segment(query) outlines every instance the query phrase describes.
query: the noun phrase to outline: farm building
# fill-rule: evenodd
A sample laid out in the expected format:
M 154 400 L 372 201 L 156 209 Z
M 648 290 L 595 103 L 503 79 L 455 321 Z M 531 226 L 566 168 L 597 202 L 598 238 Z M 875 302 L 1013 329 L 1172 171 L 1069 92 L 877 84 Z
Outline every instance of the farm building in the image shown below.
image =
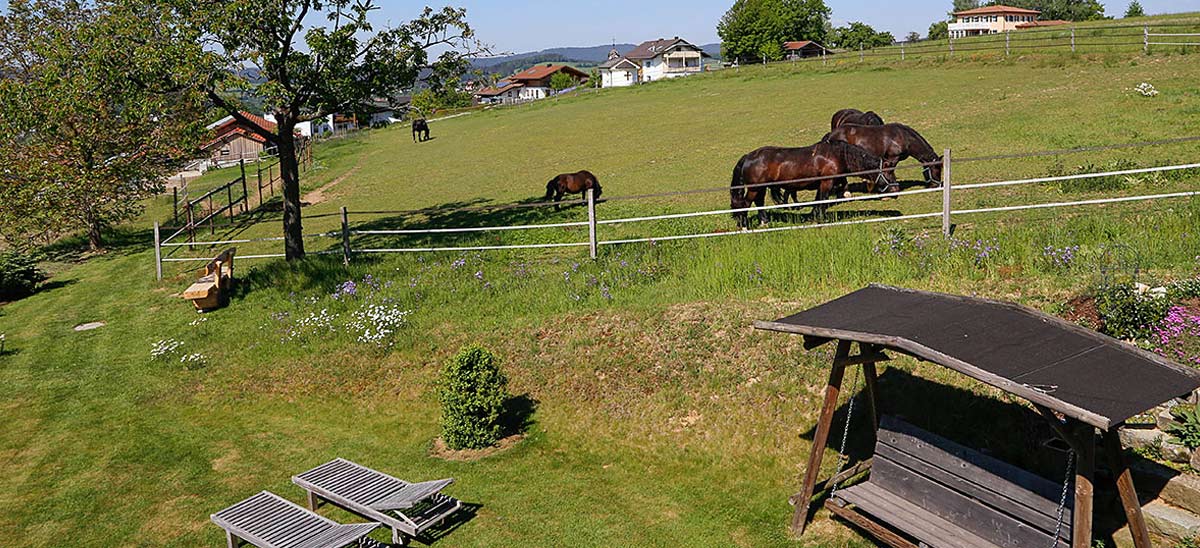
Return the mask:
M 586 73 L 567 65 L 547 63 L 532 67 L 517 73 L 496 84 L 480 90 L 474 94 L 478 103 L 510 103 L 532 101 L 545 98 L 553 94 L 550 82 L 554 74 L 563 73 L 578 81 L 584 81 L 589 77 Z
M 205 128 L 213 132 L 213 138 L 206 144 L 202 148 L 216 164 L 235 163 L 240 160 L 257 160 L 261 155 L 270 154 L 273 149 L 266 140 L 240 121 L 232 116 L 227 116 Z M 242 116 L 270 131 L 274 131 L 276 127 L 275 123 L 262 117 L 245 112 L 241 112 Z
M 950 38 L 961 38 L 972 36 L 995 34 L 1017 30 L 1024 24 L 1037 22 L 1040 15 L 1040 11 L 1001 5 L 993 5 L 954 13 L 955 21 L 949 24 Z
M 807 41 L 790 41 L 784 43 L 784 49 L 788 59 L 816 57 L 832 53 L 826 48 L 817 42 Z
M 623 56 L 612 50 L 609 60 L 599 66 L 603 87 L 622 87 L 647 82 L 690 75 L 703 72 L 703 59 L 710 56 L 699 47 L 679 38 L 663 39 L 644 42 Z

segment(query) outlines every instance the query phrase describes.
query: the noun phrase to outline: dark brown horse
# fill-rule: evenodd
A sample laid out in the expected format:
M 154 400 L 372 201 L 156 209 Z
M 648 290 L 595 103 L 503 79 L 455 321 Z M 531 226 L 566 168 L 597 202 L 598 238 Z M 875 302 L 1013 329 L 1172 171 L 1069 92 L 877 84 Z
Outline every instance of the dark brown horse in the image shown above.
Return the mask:
M 855 109 L 843 109 L 834 114 L 831 121 L 831 131 L 843 125 L 849 124 L 862 125 L 870 125 L 879 126 L 884 125 L 883 119 L 873 111 L 865 112 Z
M 882 171 L 882 160 L 859 147 L 840 142 L 822 143 L 808 147 L 796 148 L 764 147 L 743 156 L 734 168 L 731 186 L 731 209 L 741 209 L 764 206 L 766 194 L 771 193 L 778 202 L 782 193 L 795 190 L 816 190 L 818 202 L 826 200 L 835 189 L 846 187 L 846 174 L 873 171 L 877 172 L 857 175 L 867 180 L 869 192 L 878 190 L 893 192 L 899 189 L 891 172 Z M 733 213 L 740 228 L 747 229 L 749 225 L 748 212 Z M 814 214 L 822 215 L 827 206 L 814 206 Z M 759 223 L 766 224 L 767 212 L 759 211 Z
M 596 177 L 590 172 L 585 170 L 574 173 L 561 174 L 550 180 L 546 186 L 546 194 L 543 200 L 557 202 L 561 201 L 565 194 L 578 194 L 585 193 L 587 189 L 594 189 L 594 198 L 598 200 L 602 193 L 602 188 Z
M 414 142 L 424 142 L 430 140 L 430 131 L 428 121 L 424 118 L 419 118 L 412 121 L 412 130 Z
M 903 124 L 893 123 L 880 126 L 852 125 L 843 125 L 835 129 L 823 139 L 823 142 L 844 142 L 856 145 L 883 159 L 888 170 L 892 172 L 897 164 L 911 157 L 916 159 L 924 164 L 924 175 L 926 184 L 931 187 L 940 186 L 942 178 L 942 159 L 928 141 L 915 130 Z

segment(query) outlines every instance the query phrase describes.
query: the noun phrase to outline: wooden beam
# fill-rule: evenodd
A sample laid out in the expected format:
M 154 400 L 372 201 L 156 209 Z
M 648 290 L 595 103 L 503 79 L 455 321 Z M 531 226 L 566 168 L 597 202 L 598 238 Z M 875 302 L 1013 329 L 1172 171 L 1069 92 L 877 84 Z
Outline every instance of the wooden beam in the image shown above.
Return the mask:
M 804 336 L 803 339 L 804 343 L 803 344 L 805 350 L 812 350 L 833 341 L 833 339 L 811 336 Z
M 881 362 L 891 361 L 891 358 L 882 352 L 874 351 L 871 352 L 863 351 L 858 355 L 848 356 L 840 361 L 840 365 L 847 366 L 869 364 L 873 364 Z
M 1114 474 L 1118 491 L 1125 513 L 1135 548 L 1152 548 L 1151 540 L 1134 484 L 1121 444 L 1118 431 L 1114 428 L 1104 433 L 1103 440 L 1109 462 Z
M 837 362 L 849 355 L 851 341 L 839 341 L 833 365 L 831 369 L 825 393 L 824 403 L 816 427 L 800 496 L 795 507 L 791 527 L 792 534 L 797 537 L 802 536 L 808 523 L 808 515 L 823 455 L 831 428 L 832 419 L 838 403 L 845 367 Z
M 901 536 L 873 520 L 846 506 L 839 505 L 832 499 L 825 502 L 825 507 L 832 513 L 868 532 L 877 539 L 894 548 L 920 548 Z
M 1093 426 L 1081 423 L 1076 426 L 1076 442 L 1079 448 L 1076 454 L 1076 460 L 1074 512 L 1072 526 L 1072 548 L 1092 548 L 1092 534 L 1094 499 L 1094 487 L 1093 482 L 1095 462 L 1095 432 Z
M 865 389 L 867 400 L 868 411 L 872 419 L 873 431 L 873 436 L 877 436 L 880 422 L 880 414 L 878 402 L 878 395 L 877 384 L 878 376 L 875 363 L 867 363 L 863 365 L 863 371 L 865 382 Z
M 873 462 L 873 456 L 848 468 L 828 479 L 820 482 L 816 486 L 813 494 L 809 500 L 811 502 L 818 498 L 830 488 L 834 484 L 840 484 L 868 471 L 871 467 Z M 801 498 L 802 493 L 797 493 L 788 499 L 790 505 L 795 506 Z

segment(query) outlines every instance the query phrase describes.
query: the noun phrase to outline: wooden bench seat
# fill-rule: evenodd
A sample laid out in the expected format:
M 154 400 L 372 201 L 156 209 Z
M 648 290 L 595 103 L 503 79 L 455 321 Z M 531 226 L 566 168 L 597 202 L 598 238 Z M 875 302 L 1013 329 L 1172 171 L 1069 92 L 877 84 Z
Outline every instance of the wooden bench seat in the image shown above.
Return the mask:
M 182 297 L 192 301 L 198 311 L 207 311 L 217 308 L 225 303 L 228 297 L 228 291 L 234 278 L 234 257 L 237 250 L 232 248 L 223 252 L 210 261 L 201 272 L 200 278 L 183 292 Z
M 866 517 L 912 537 L 922 544 L 937 548 L 1049 548 L 1053 546 L 1070 547 L 1072 513 L 1069 499 L 1059 528 L 1059 504 L 1062 486 L 891 417 L 883 417 L 868 482 L 838 491 L 825 505 L 834 513 L 862 525 L 860 518 Z M 876 535 L 893 546 L 915 546 L 895 535 Z M 1057 529 L 1057 545 L 1053 540 Z

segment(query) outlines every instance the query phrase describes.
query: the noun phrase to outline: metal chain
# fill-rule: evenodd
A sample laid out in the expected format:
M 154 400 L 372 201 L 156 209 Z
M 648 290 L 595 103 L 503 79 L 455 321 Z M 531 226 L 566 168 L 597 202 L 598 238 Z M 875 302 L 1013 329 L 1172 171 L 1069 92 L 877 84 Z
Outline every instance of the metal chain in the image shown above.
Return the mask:
M 1051 548 L 1057 548 L 1059 545 L 1059 535 L 1061 534 L 1063 525 L 1066 505 L 1069 490 L 1070 480 L 1074 465 L 1075 453 L 1073 450 L 1068 453 L 1068 459 L 1059 506 L 1057 512 L 1057 521 L 1056 526 L 1052 540 Z
M 847 445 L 851 422 L 853 415 L 855 403 L 858 392 L 858 388 L 861 377 L 861 374 L 856 367 L 854 387 L 849 397 L 847 414 L 845 421 L 839 454 L 839 463 L 834 478 L 837 478 L 844 470 L 845 465 L 848 461 L 847 450 Z M 841 482 L 838 481 L 833 483 L 830 489 L 830 496 L 836 493 Z

